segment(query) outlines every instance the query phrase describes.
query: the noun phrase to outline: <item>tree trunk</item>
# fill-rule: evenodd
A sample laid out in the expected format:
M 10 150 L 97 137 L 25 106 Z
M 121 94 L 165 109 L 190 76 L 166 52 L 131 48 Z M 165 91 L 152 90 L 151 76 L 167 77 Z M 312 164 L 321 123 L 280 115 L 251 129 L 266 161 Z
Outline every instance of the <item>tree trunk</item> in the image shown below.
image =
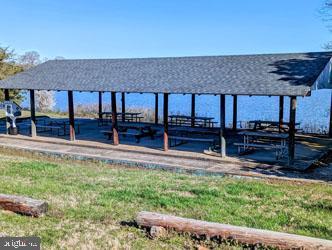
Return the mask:
M 20 196 L 10 195 L 0 194 L 0 208 L 11 211 L 17 213 L 31 216 L 38 217 L 46 213 L 48 205 L 45 201 L 40 200 L 36 200 L 29 198 Z
M 185 232 L 200 236 L 215 237 L 220 237 L 224 239 L 233 239 L 242 244 L 259 245 L 273 247 L 279 249 L 318 249 L 322 250 L 332 249 L 332 241 L 310 237 L 264 230 L 242 227 L 196 220 L 161 214 L 143 211 L 138 214 L 136 221 L 139 226 L 149 227 L 156 226 L 163 227 L 169 229 L 173 229 L 180 232 Z

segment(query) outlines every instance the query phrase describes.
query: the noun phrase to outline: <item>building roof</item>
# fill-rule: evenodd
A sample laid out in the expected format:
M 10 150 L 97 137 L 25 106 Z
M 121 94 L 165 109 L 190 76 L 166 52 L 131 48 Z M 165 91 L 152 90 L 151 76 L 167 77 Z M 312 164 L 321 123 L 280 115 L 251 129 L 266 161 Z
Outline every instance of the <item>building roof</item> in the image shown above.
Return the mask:
M 331 58 L 332 52 L 319 52 L 315 53 L 268 54 L 258 55 L 214 56 L 180 57 L 168 58 L 106 59 L 50 60 L 26 71 L 0 81 L 0 88 L 17 89 L 56 90 L 91 91 L 100 91 L 162 93 L 228 94 L 241 95 L 285 95 L 304 96 L 310 94 L 310 89 Z

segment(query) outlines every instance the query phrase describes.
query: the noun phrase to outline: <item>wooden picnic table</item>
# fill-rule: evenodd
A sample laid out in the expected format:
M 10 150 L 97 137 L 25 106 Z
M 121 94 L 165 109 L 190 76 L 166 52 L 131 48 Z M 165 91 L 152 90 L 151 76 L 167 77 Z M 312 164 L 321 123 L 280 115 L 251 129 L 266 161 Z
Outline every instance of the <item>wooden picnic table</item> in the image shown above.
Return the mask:
M 141 120 L 145 117 L 143 117 L 141 112 L 129 112 L 121 113 L 123 112 L 118 112 L 117 115 L 118 120 L 122 121 L 123 122 L 141 122 Z M 98 124 L 99 126 L 103 126 L 108 124 L 111 123 L 112 119 L 112 112 L 102 112 L 101 115 L 102 118 L 98 119 Z M 103 117 L 105 116 L 106 118 Z
M 37 117 L 36 120 L 36 125 L 37 133 L 49 133 L 53 134 L 53 132 L 56 132 L 58 136 L 62 136 L 69 135 L 69 121 L 59 120 L 54 120 L 48 117 Z M 31 122 L 25 121 L 18 124 L 19 131 L 21 131 L 25 129 L 31 130 Z M 79 134 L 80 132 L 80 124 L 76 122 L 75 125 L 76 129 L 76 133 Z
M 275 149 L 276 153 L 276 158 L 277 160 L 281 158 L 285 157 L 288 151 L 287 142 L 289 135 L 285 133 L 278 133 L 258 131 L 242 131 L 237 134 L 244 136 L 243 137 L 243 143 L 234 143 L 234 145 L 238 146 L 238 151 L 240 155 L 242 149 L 244 153 L 248 152 L 252 149 L 259 148 Z
M 136 142 L 139 143 L 141 138 L 147 137 L 151 137 L 153 140 L 157 131 L 153 129 L 152 125 L 142 123 L 130 122 L 119 122 L 118 125 L 119 134 L 121 134 L 124 136 L 131 135 L 135 137 L 136 138 Z M 112 139 L 113 133 L 112 129 L 111 129 L 107 131 L 100 131 L 106 135 L 108 135 L 108 139 Z M 129 131 L 129 130 L 133 130 L 134 132 Z
M 175 126 L 171 126 L 167 129 L 171 132 L 188 133 L 198 134 L 203 135 L 218 135 L 220 134 L 220 130 L 218 128 L 214 128 L 196 127 L 191 127 Z
M 252 127 L 254 131 L 255 130 L 261 130 L 269 128 L 279 129 L 279 127 L 280 123 L 277 121 L 255 120 L 253 120 L 248 122 L 250 127 Z M 289 127 L 289 122 L 283 122 L 281 125 L 281 131 L 288 131 Z M 295 126 L 299 126 L 301 124 L 299 123 L 295 123 Z
M 121 113 L 117 113 L 117 115 L 123 123 L 124 122 L 141 122 L 141 120 L 145 117 L 143 117 L 141 112 L 124 112 L 126 113 L 119 112 Z
M 202 142 L 209 143 L 214 146 L 215 146 L 216 143 L 219 137 L 220 131 L 221 130 L 213 128 L 197 127 L 192 127 L 176 126 L 172 126 L 168 128 L 169 134 L 168 138 L 170 141 L 170 146 L 176 146 L 184 144 L 190 141 L 195 142 Z
M 215 119 L 212 117 L 195 116 L 177 115 L 169 115 L 169 125 L 187 126 L 191 126 L 193 124 L 194 126 L 201 127 L 214 127 L 214 123 L 215 124 L 217 123 L 213 121 Z

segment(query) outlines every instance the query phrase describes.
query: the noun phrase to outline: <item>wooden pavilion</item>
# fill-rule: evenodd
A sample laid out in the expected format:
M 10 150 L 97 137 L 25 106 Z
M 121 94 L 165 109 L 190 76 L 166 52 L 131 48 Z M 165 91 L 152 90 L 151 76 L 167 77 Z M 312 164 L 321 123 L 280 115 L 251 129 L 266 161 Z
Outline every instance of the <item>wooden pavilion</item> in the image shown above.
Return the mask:
M 15 89 L 26 90 L 30 91 L 31 119 L 31 137 L 36 136 L 35 95 L 35 90 L 68 91 L 68 105 L 70 129 L 70 140 L 75 140 L 75 125 L 73 91 L 99 92 L 99 111 L 102 112 L 102 93 L 111 91 L 113 141 L 114 145 L 119 145 L 119 139 L 117 121 L 116 93 L 122 93 L 122 110 L 125 110 L 125 93 L 155 93 L 155 122 L 158 123 L 158 94 L 163 94 L 163 102 L 164 150 L 168 150 L 168 107 L 170 94 L 192 94 L 191 110 L 193 116 L 195 113 L 195 95 L 220 95 L 220 141 L 221 155 L 225 155 L 225 142 L 224 138 L 225 122 L 225 95 L 233 95 L 233 129 L 236 129 L 237 119 L 237 95 L 264 96 L 279 96 L 279 126 L 284 122 L 284 96 L 290 97 L 289 129 L 289 146 L 288 151 L 290 162 L 294 161 L 296 106 L 296 96 L 310 96 L 311 88 L 326 70 L 332 56 L 332 52 L 319 52 L 315 53 L 269 54 L 257 55 L 218 56 L 206 56 L 162 58 L 108 59 L 50 60 L 26 71 L 12 76 L 7 79 L 0 81 L 0 88 L 4 90 L 6 100 L 9 100 L 9 89 Z M 332 118 L 330 118 L 330 135 L 332 138 Z

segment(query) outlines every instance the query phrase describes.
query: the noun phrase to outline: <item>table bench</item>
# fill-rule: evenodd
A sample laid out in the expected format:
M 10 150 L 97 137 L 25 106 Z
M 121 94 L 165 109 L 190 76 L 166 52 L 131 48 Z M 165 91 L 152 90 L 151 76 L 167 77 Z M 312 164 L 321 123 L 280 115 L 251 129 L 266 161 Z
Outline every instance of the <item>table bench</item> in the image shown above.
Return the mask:
M 188 116 L 184 115 L 169 115 L 168 120 L 169 118 L 169 125 L 182 126 L 190 126 L 194 125 L 194 127 L 197 127 L 210 128 L 214 127 L 217 122 L 214 122 L 213 119 L 215 118 L 211 117 Z
M 118 134 L 121 135 L 125 136 L 129 135 L 130 136 L 134 136 L 136 140 L 137 143 L 141 142 L 140 141 L 140 134 L 135 132 L 123 132 L 119 131 Z M 106 131 L 104 130 L 100 132 L 107 136 L 108 136 L 108 140 L 112 140 L 113 138 L 113 131 Z
M 259 130 L 270 129 L 279 130 L 283 132 L 287 132 L 289 129 L 289 122 L 284 122 L 280 125 L 281 124 L 277 121 L 270 121 L 258 120 L 254 120 L 248 122 L 250 128 L 251 128 L 251 126 L 254 131 Z M 300 127 L 299 129 L 300 123 L 295 123 L 295 131 L 297 132 L 301 131 Z M 280 128 L 278 127 L 280 126 Z
M 215 139 L 211 138 L 200 138 L 184 136 L 172 136 L 172 135 L 168 137 L 170 143 L 170 147 L 173 147 L 181 145 L 187 143 L 189 141 L 195 142 L 199 142 L 210 143 L 211 145 L 215 145 Z M 174 142 L 174 144 L 171 143 Z M 177 142 L 178 141 L 180 142 Z
M 253 143 L 246 144 L 244 143 L 234 143 L 235 146 L 238 146 L 238 153 L 239 155 L 248 153 L 249 151 L 250 153 L 250 149 L 258 148 L 271 149 L 275 149 L 276 159 L 281 159 L 283 156 L 284 155 L 280 152 L 285 148 L 279 145 L 273 145 Z M 241 149 L 244 149 L 243 153 L 242 151 L 241 153 Z
M 48 132 L 53 133 L 54 130 L 56 130 L 59 137 L 60 136 L 65 134 L 60 134 L 60 132 L 63 128 L 59 126 L 47 125 L 36 125 L 37 133 L 39 133 Z M 31 124 L 30 127 L 31 129 Z
M 108 118 L 99 118 L 97 119 L 98 123 L 98 127 L 106 126 L 107 125 L 111 123 L 111 120 Z
M 43 120 L 39 120 L 41 121 L 37 121 L 36 127 L 37 131 L 37 133 L 45 133 L 49 132 L 53 135 L 53 131 L 56 131 L 58 136 L 64 136 L 69 135 L 69 130 L 70 126 L 68 121 L 55 121 Z M 31 131 L 31 123 L 21 123 L 18 125 L 19 131 L 25 128 Z M 80 134 L 80 123 L 75 123 L 76 134 Z
M 209 143 L 213 146 L 215 146 L 216 142 L 219 138 L 218 136 L 219 134 L 219 130 L 212 128 L 189 127 L 173 126 L 168 129 L 169 133 L 168 137 L 170 142 L 170 146 L 173 147 L 184 144 L 190 141 L 193 142 L 198 142 Z
M 151 125 L 148 125 L 140 123 L 119 123 L 118 128 L 118 134 L 124 136 L 128 135 L 133 136 L 136 138 L 136 142 L 139 143 L 141 138 L 147 137 L 151 137 L 151 139 L 154 139 L 156 134 L 157 130 L 153 129 Z M 112 139 L 113 133 L 112 131 L 107 131 L 103 130 L 101 132 L 108 136 L 108 139 Z M 136 132 L 129 131 L 127 130 L 133 130 Z
M 275 154 L 277 160 L 282 158 L 286 156 L 288 151 L 287 141 L 289 136 L 288 134 L 274 133 L 265 132 L 251 131 L 243 131 L 238 133 L 239 135 L 243 135 L 243 143 L 234 143 L 235 146 L 238 146 L 238 154 L 244 153 L 248 153 L 256 148 L 275 149 Z

